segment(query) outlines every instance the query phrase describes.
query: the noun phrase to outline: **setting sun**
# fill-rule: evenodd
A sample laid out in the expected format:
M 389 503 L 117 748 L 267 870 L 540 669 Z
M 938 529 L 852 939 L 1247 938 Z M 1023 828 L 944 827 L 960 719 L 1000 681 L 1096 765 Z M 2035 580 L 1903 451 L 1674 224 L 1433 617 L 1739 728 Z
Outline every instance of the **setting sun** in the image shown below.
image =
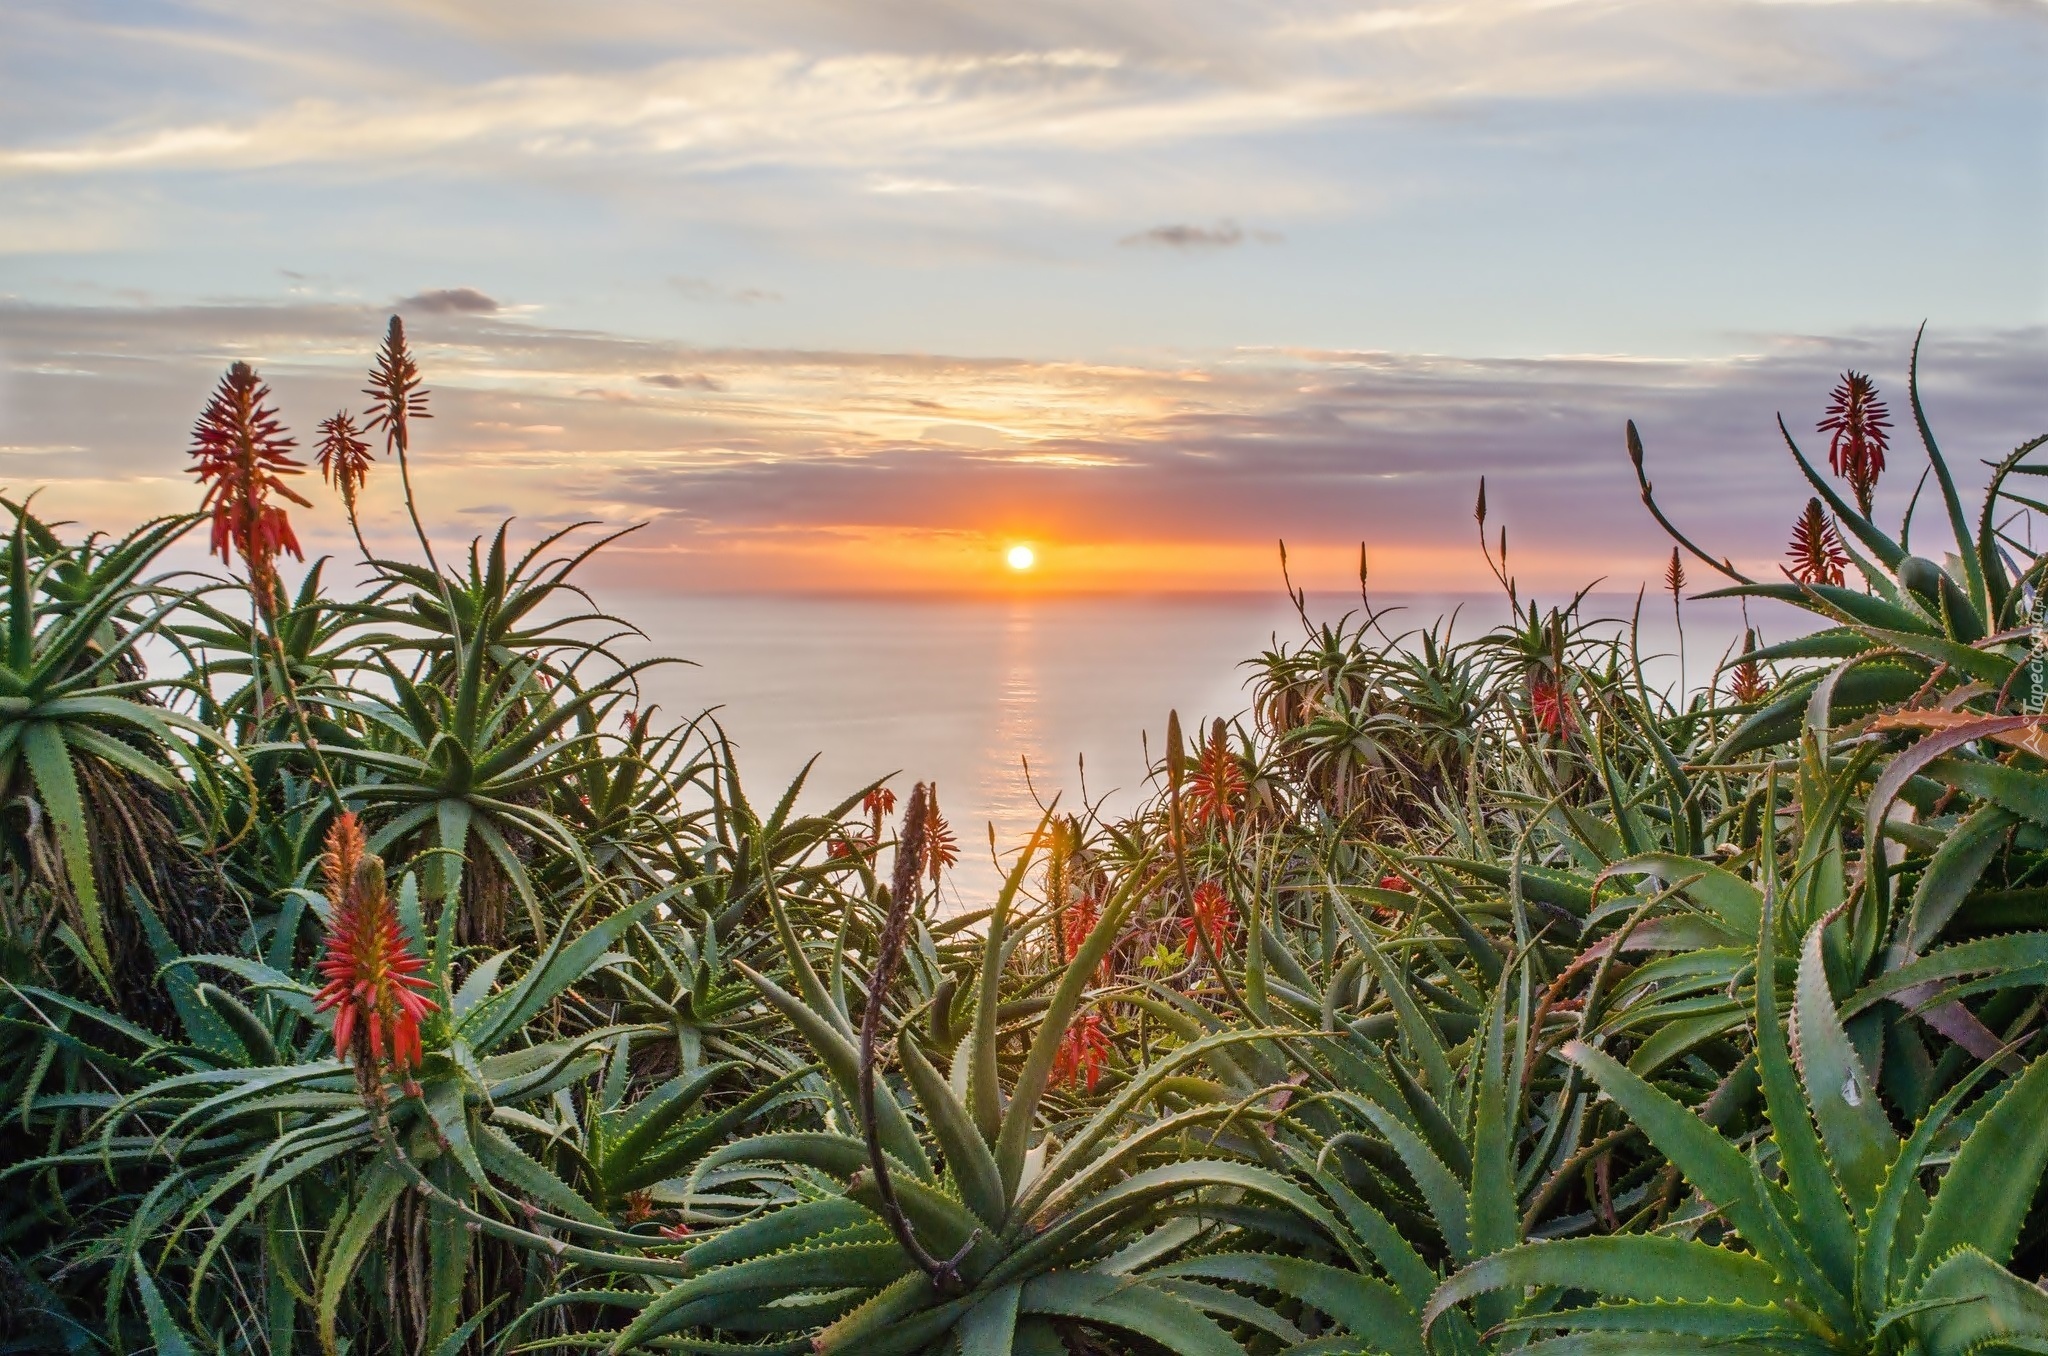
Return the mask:
M 1035 565 L 1036 557 L 1034 549 L 1027 544 L 1018 544 L 1009 548 L 1006 554 L 1007 565 L 1014 571 L 1028 571 Z

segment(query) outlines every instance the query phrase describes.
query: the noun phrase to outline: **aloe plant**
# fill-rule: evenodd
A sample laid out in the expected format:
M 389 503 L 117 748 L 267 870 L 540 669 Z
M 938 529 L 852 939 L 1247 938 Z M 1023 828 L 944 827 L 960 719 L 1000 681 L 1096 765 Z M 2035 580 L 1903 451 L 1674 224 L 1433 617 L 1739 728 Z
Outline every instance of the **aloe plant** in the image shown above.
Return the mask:
M 148 801 L 153 794 L 204 803 L 221 781 L 216 759 L 232 765 L 233 749 L 218 730 L 144 697 L 154 685 L 142 675 L 136 649 L 189 595 L 156 598 L 145 575 L 164 550 L 196 522 L 194 517 L 157 520 L 110 544 L 94 539 L 67 547 L 22 504 L 7 503 L 14 526 L 5 550 L 5 658 L 0 664 L 0 800 L 19 800 L 28 810 L 27 823 L 12 834 L 50 894 L 42 918 L 9 921 L 27 932 L 11 939 L 32 949 L 53 934 L 112 993 L 115 958 L 106 915 L 110 904 L 119 907 L 125 883 L 148 883 L 118 865 L 127 858 L 151 859 L 173 849 L 142 837 L 145 825 L 173 826 Z
M 1582 1338 L 1605 1332 L 1639 1352 L 1690 1351 L 1709 1339 L 1743 1350 L 1786 1352 L 1913 1352 L 1939 1356 L 1999 1348 L 2020 1351 L 2048 1341 L 2048 1296 L 2005 1269 L 2048 1157 L 2048 1138 L 2038 1129 L 2048 1110 L 2048 1060 L 2038 1059 L 1972 1103 L 1965 1100 L 1997 1067 L 1987 1062 L 1951 1090 L 1901 1139 L 1879 1099 L 1878 1085 L 1843 1026 L 1822 958 L 1826 919 L 1814 922 L 1800 951 L 1790 1033 L 1781 1018 L 1775 983 L 1758 981 L 1753 1015 L 1758 1073 L 1769 1112 L 1770 1151 L 1746 1153 L 1641 1076 L 1590 1044 L 1572 1043 L 1561 1054 L 1597 1082 L 1695 1188 L 1745 1247 L 1739 1251 L 1710 1240 L 1716 1222 L 1699 1215 L 1685 1235 L 1604 1237 L 1525 1245 L 1475 1263 L 1450 1279 L 1431 1301 L 1425 1323 L 1432 1328 L 1458 1303 L 1505 1291 L 1520 1311 L 1507 1321 L 1518 1331 L 1559 1330 Z M 1767 904 L 1759 936 L 1759 975 L 1773 973 L 1775 921 Z M 1943 1159 L 1947 1168 L 1933 1192 L 1924 1178 Z
M 1820 631 L 1731 654 L 1707 686 L 1657 690 L 1633 622 L 1526 597 L 1494 536 L 1483 542 L 1514 622 L 1466 639 L 1446 619 L 1399 631 L 1361 583 L 1360 612 L 1325 625 L 1289 585 L 1303 631 L 1256 660 L 1250 720 L 1211 719 L 1191 761 L 1175 718 L 1151 787 L 1128 813 L 1050 814 L 993 898 L 938 905 L 920 796 L 892 841 L 883 781 L 811 804 L 812 769 L 758 801 L 715 719 L 662 722 L 611 645 L 624 630 L 574 584 L 587 553 L 558 533 L 518 556 L 504 528 L 450 564 L 373 561 L 367 594 L 337 599 L 320 563 L 287 589 L 275 549 L 247 562 L 261 584 L 147 577 L 179 522 L 73 545 L 18 505 L 8 561 L 11 696 L 0 692 L 0 889 L 13 939 L 0 964 L 0 1348 L 486 1353 L 578 1349 L 1075 1356 L 1337 1356 L 1341 1352 L 1968 1351 L 2042 1348 L 2039 1225 L 2047 1082 L 2036 1024 L 2048 991 L 2048 751 L 2028 677 L 2042 563 L 2002 514 L 2029 511 L 2030 443 L 1999 463 L 1973 527 L 1919 408 L 1916 370 L 1908 389 L 1953 559 L 1869 523 L 1886 447 L 1875 383 L 1846 378 L 1822 427 L 1844 496 L 1800 450 L 1799 552 L 1779 585 L 1693 551 L 1740 592 L 1806 607 Z M 341 810 L 360 812 L 404 885 L 328 900 L 310 886 Z M 395 328 L 375 373 L 376 422 L 402 461 L 424 380 Z M 325 451 L 350 513 L 367 493 L 368 448 L 337 415 Z M 110 1001 L 73 871 L 85 870 L 114 963 Z M 148 676 L 131 659 L 160 642 L 192 668 Z M 354 1003 L 342 1061 L 324 1014 Z M 363 1031 L 391 1002 L 388 1058 Z M 67 767 L 85 812 L 58 823 Z M 65 759 L 31 757 L 48 724 Z

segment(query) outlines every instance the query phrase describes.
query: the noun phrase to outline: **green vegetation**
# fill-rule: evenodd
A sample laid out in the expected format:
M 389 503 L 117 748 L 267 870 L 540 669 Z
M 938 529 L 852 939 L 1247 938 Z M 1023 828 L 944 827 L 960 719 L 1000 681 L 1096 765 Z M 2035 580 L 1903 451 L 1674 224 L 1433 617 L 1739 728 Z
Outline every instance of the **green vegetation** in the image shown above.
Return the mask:
M 941 914 L 936 886 L 958 851 L 925 788 L 857 787 L 830 813 L 798 813 L 799 781 L 762 809 L 712 722 L 663 723 L 571 574 L 600 543 L 560 534 L 517 556 L 502 531 L 451 564 L 368 559 L 373 587 L 338 600 L 318 563 L 287 589 L 293 449 L 255 372 L 235 366 L 195 434 L 207 511 L 105 540 L 8 503 L 0 722 L 4 991 L 0 991 L 0 1351 L 260 1351 L 1103 1354 L 2048 1352 L 2048 1229 L 2037 1207 L 2048 1156 L 2048 760 L 2032 643 L 2044 557 L 2014 536 L 2038 439 L 1999 461 L 1974 519 L 1908 393 L 1955 555 L 1937 563 L 1867 518 L 1888 439 L 1875 388 L 1851 373 L 1829 418 L 1831 478 L 1786 440 L 1807 480 L 1785 579 L 1756 582 L 1690 542 L 1652 494 L 1641 441 L 1628 437 L 1645 502 L 1680 544 L 1666 579 L 1678 607 L 1687 561 L 1819 619 L 1812 635 L 1728 658 L 1708 688 L 1670 693 L 1646 683 L 1632 632 L 1525 601 L 1493 552 L 1516 623 L 1466 641 L 1365 610 L 1302 636 L 1255 661 L 1251 714 L 1186 739 L 1173 721 L 1150 798 L 1125 819 L 1053 806 L 986 908 Z M 395 321 L 363 421 L 401 470 L 429 397 Z M 325 422 L 319 460 L 351 518 L 378 458 L 349 414 Z M 207 518 L 235 581 L 168 574 L 164 551 Z

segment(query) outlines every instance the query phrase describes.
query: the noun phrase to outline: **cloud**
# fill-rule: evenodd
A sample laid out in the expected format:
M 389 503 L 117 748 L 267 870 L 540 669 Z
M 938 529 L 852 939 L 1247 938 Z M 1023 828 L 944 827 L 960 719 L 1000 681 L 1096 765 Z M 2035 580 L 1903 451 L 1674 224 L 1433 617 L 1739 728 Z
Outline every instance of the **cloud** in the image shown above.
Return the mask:
M 1654 575 L 1669 548 L 1639 505 L 1620 437 L 1624 419 L 1639 422 L 1660 502 L 1705 547 L 1768 570 L 1806 493 L 1777 440 L 1775 413 L 1806 437 L 1843 368 L 1871 371 L 1898 415 L 1909 332 L 1752 338 L 1737 353 L 1660 361 L 1584 354 L 1508 359 L 1325 349 L 1239 349 L 1152 363 L 1109 364 L 913 353 L 691 346 L 499 317 L 447 344 L 435 321 L 415 327 L 435 416 L 415 446 L 412 472 L 431 522 L 468 534 L 456 510 L 488 482 L 491 498 L 538 522 L 585 517 L 655 523 L 633 549 L 675 552 L 678 585 L 716 574 L 721 542 L 752 541 L 754 581 L 799 586 L 806 575 L 760 563 L 780 551 L 795 561 L 824 541 L 1007 533 L 1082 543 L 1205 543 L 1247 559 L 1277 536 L 1305 550 L 1369 541 L 1390 588 L 1450 583 L 1397 562 L 1454 556 L 1471 538 L 1471 495 L 1480 474 L 1523 570 L 1553 558 L 1569 583 L 1603 572 L 1624 583 Z M 55 507 L 72 515 L 182 510 L 192 498 L 177 449 L 210 384 L 230 357 L 254 352 L 296 430 L 355 398 L 382 319 L 370 306 L 54 307 L 2 302 L 0 447 L 91 449 L 59 457 L 15 456 L 16 490 L 47 480 Z M 1989 333 L 1933 332 L 1922 354 L 1923 395 L 1958 469 L 2043 431 L 2037 374 L 2048 360 L 2048 328 Z M 1903 438 L 1879 495 L 1879 519 L 1894 522 L 1918 474 Z M 744 392 L 715 402 L 611 398 L 633 387 Z M 402 533 L 389 476 L 372 482 L 369 510 Z M 305 530 L 345 545 L 340 518 L 314 512 Z
M 1208 227 L 1189 224 L 1174 224 L 1162 225 L 1124 237 L 1119 243 L 1127 247 L 1160 247 L 1186 251 L 1236 247 L 1249 239 L 1265 243 L 1276 243 L 1282 238 L 1278 233 L 1262 230 L 1246 231 L 1233 220 L 1224 219 Z
M 336 163 L 404 169 L 425 158 L 469 175 L 511 160 L 606 164 L 625 158 L 699 174 L 760 165 L 925 169 L 942 153 L 1054 147 L 1096 152 L 1304 127 L 1363 116 L 1635 93 L 1737 95 L 1883 90 L 1899 71 L 1964 56 L 1995 65 L 1970 35 L 2023 23 L 1990 7 L 1881 3 L 1773 6 L 1767 19 L 1747 0 L 1442 0 L 1434 5 L 1207 6 L 1119 16 L 1103 6 L 1060 6 L 1052 17 L 1022 18 L 991 7 L 918 2 L 872 8 L 890 13 L 824 22 L 816 5 L 780 5 L 752 22 L 613 3 L 600 12 L 642 12 L 646 38 L 623 48 L 541 38 L 547 20 L 531 14 L 493 21 L 491 52 L 528 34 L 527 60 L 478 61 L 463 78 L 452 76 L 436 42 L 393 40 L 389 30 L 435 38 L 447 4 L 321 31 L 321 45 L 342 56 L 277 75 L 311 44 L 304 26 L 283 18 L 246 19 L 234 52 L 180 52 L 181 59 L 215 61 L 221 80 L 146 85 L 127 101 L 73 100 L 0 146 L 0 174 L 49 176 Z M 53 20 L 52 51 L 67 30 L 75 47 L 103 43 L 101 27 Z M 724 40 L 682 51 L 699 18 Z M 611 27 L 579 16 L 576 37 Z M 252 75 L 267 50 L 276 70 Z
M 427 290 L 402 299 L 396 304 L 402 309 L 440 315 L 449 314 L 494 314 L 501 309 L 501 303 L 475 288 L 459 287 L 455 288 Z
M 709 392 L 721 392 L 729 389 L 725 384 L 702 373 L 657 373 L 641 375 L 640 380 L 646 384 L 671 390 L 695 390 Z
M 751 287 L 732 288 L 702 277 L 688 276 L 676 276 L 669 279 L 669 284 L 689 300 L 708 303 L 732 303 L 747 305 L 784 300 L 782 294 L 771 290 Z

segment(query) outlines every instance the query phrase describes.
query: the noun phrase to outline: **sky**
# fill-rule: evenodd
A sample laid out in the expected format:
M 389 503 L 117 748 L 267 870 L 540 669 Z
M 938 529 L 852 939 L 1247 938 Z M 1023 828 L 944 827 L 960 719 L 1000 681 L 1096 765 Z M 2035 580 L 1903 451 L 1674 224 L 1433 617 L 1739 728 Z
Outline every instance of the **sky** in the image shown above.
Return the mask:
M 2048 426 L 2048 5 L 2044 0 L 1038 0 L 723 0 L 299 0 L 287 5 L 12 0 L 0 10 L 0 487 L 103 529 L 190 507 L 189 426 L 228 361 L 254 362 L 298 433 L 352 402 L 387 315 L 404 315 L 434 396 L 413 467 L 422 513 L 438 535 L 464 539 L 513 514 L 527 532 L 584 519 L 646 524 L 597 567 L 637 587 L 688 590 L 1267 589 L 1283 537 L 1298 583 L 1342 585 L 1363 543 L 1384 587 L 1441 590 L 1484 581 L 1471 510 L 1480 476 L 1518 575 L 1551 586 L 1655 578 L 1669 547 L 1641 509 L 1623 450 L 1623 420 L 1640 424 L 1660 498 L 1711 549 L 1768 569 L 1804 499 L 1774 418 L 1806 442 L 1841 371 L 1871 371 L 1901 428 L 1879 515 L 1901 509 L 1918 475 L 1903 380 L 1918 325 L 1927 411 L 1964 473 Z M 397 547 L 405 522 L 390 467 L 372 473 L 364 530 Z M 329 495 L 296 519 L 310 550 L 342 550 L 347 525 Z M 1028 577 L 1004 569 L 1016 542 L 1038 548 Z

